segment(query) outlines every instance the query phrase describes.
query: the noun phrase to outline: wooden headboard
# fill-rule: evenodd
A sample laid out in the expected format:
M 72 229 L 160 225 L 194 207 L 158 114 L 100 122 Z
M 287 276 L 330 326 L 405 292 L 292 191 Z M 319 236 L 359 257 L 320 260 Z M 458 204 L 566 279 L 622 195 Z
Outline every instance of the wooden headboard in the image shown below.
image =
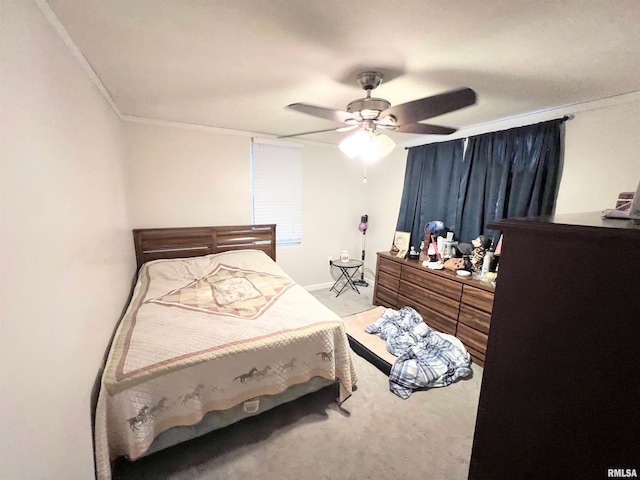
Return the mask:
M 259 249 L 265 251 L 275 262 L 276 258 L 276 224 L 259 225 L 169 228 L 133 229 L 137 268 L 146 262 L 158 259 L 179 258 L 199 256 L 232 250 L 253 249 Z

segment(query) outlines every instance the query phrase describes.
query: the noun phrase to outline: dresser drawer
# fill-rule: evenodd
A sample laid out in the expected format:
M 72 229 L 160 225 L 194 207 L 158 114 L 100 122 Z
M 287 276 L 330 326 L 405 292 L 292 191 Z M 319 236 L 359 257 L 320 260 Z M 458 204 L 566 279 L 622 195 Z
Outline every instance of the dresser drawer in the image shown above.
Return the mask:
M 459 304 L 457 301 L 429 290 L 408 282 L 401 278 L 400 283 L 400 291 L 402 295 L 408 298 L 414 299 L 415 302 L 423 305 L 427 305 L 432 310 L 440 313 L 451 318 L 454 322 L 458 315 Z
M 470 305 L 491 314 L 494 296 L 493 292 L 486 291 L 481 289 L 465 285 L 462 294 L 462 304 Z
M 397 308 L 397 290 L 392 290 L 378 284 L 376 287 L 376 295 L 374 301 L 377 305 L 381 305 L 390 308 Z
M 413 267 L 402 265 L 401 279 L 418 285 L 425 288 L 452 299 L 459 302 L 462 292 L 462 284 L 439 276 L 430 272 Z
M 483 355 L 486 353 L 487 335 L 477 330 L 471 328 L 462 323 L 458 323 L 456 335 L 464 344 L 469 346 L 471 349 L 475 350 Z
M 400 279 L 385 272 L 381 270 L 378 274 L 376 281 L 378 285 L 397 292 L 399 287 Z
M 491 316 L 489 313 L 482 311 L 462 303 L 460 306 L 458 321 L 474 329 L 482 332 L 488 334 L 489 332 Z
M 378 256 L 378 266 L 379 272 L 377 273 L 383 272 L 396 277 L 400 277 L 402 265 L 400 263 Z
M 454 335 L 456 330 L 456 321 L 421 304 L 400 295 L 398 298 L 398 307 L 409 306 L 413 307 L 422 317 L 424 322 L 436 331 Z

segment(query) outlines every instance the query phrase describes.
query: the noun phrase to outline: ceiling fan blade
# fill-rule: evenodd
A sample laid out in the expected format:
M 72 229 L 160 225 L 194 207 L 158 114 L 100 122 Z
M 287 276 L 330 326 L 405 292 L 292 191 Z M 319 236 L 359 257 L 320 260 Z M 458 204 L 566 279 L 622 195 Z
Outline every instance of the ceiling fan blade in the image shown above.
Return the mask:
M 453 133 L 457 130 L 455 128 L 433 125 L 417 123 L 408 123 L 400 126 L 393 131 L 404 133 L 408 133 L 428 135 L 445 135 Z
M 381 112 L 379 119 L 391 115 L 395 117 L 398 125 L 409 124 L 434 117 L 447 113 L 472 105 L 476 102 L 476 95 L 475 91 L 466 87 L 398 105 L 393 106 Z
M 357 123 L 353 125 L 349 125 L 344 127 L 340 127 L 334 130 L 337 132 L 341 132 L 340 133 L 352 130 L 358 127 Z
M 341 123 L 346 123 L 347 120 L 354 119 L 354 115 L 344 111 L 337 110 L 301 103 L 293 103 L 286 107 L 297 111 L 303 113 L 330 120 Z
M 319 133 L 329 132 L 334 131 L 344 131 L 341 129 L 346 127 L 341 127 L 343 128 L 335 128 L 320 130 L 306 132 L 294 134 L 279 136 L 275 138 L 288 138 Z

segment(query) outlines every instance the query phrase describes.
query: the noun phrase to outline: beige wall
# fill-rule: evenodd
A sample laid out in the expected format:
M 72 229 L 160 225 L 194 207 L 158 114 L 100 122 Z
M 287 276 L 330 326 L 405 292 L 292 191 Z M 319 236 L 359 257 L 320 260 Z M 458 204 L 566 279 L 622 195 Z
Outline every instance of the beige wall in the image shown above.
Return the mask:
M 338 258 L 342 250 L 348 250 L 353 258 L 360 258 L 361 235 L 358 229 L 360 216 L 364 214 L 365 200 L 362 172 L 359 162 L 347 160 L 337 148 L 306 145 L 303 149 L 303 237 L 302 244 L 298 246 L 284 247 L 278 249 L 278 262 L 297 282 L 306 287 L 323 286 L 331 280 L 328 258 Z
M 213 129 L 176 127 L 144 124 L 127 121 L 124 125 L 127 141 L 127 195 L 131 221 L 135 228 L 158 227 L 247 224 L 252 222 L 250 136 L 219 133 Z M 360 246 L 360 234 L 357 228 L 365 203 L 360 163 L 347 161 L 335 148 L 307 144 L 302 148 L 303 168 L 303 240 L 301 245 L 281 247 L 277 250 L 278 261 L 295 280 L 305 286 L 323 285 L 331 280 L 327 257 L 337 258 L 341 250 L 346 249 L 359 256 Z
M 403 186 L 407 152 L 404 148 L 397 147 L 390 155 L 371 164 L 368 168 L 368 179 L 366 188 L 367 210 L 370 216 L 369 228 L 366 235 L 367 239 L 366 267 L 375 273 L 376 259 L 376 252 L 383 251 L 388 251 L 391 247 L 396 226 Z
M 634 191 L 640 179 L 640 100 L 577 113 L 574 118 L 566 123 L 564 167 L 557 202 L 556 213 L 570 213 L 590 211 L 600 211 L 614 206 L 619 192 L 626 191 Z
M 251 221 L 249 137 L 121 122 L 108 106 L 33 2 L 4 0 L 0 19 L 3 35 L 0 71 L 1 224 L 0 237 L 0 431 L 0 470 L 2 478 L 91 479 L 93 470 L 89 399 L 92 385 L 111 333 L 125 303 L 134 269 L 130 227 L 246 223 Z M 345 159 L 337 149 L 308 144 L 304 148 L 304 238 L 301 246 L 279 248 L 278 261 L 303 286 L 323 285 L 330 280 L 327 258 L 347 249 L 357 258 L 361 237 L 356 227 L 363 212 L 371 217 L 367 235 L 367 267 L 375 269 L 375 252 L 388 249 L 395 227 L 404 174 L 406 152 L 401 148 L 368 168 L 368 183 L 362 184 L 362 165 Z M 557 211 L 597 210 L 612 205 L 619 190 L 632 190 L 640 177 L 639 101 L 582 111 L 567 126 L 565 162 Z
M 0 476 L 4 479 L 47 479 L 84 480 L 93 478 L 92 443 L 90 417 L 90 393 L 108 341 L 128 295 L 135 264 L 125 206 L 122 170 L 124 152 L 119 120 L 32 1 L 3 1 L 0 22 L 2 34 L 0 73 L 1 228 L 0 233 Z
M 131 223 L 136 228 L 248 224 L 252 218 L 251 202 L 250 137 L 211 133 L 205 130 L 178 128 L 128 122 L 122 123 L 127 141 L 126 186 Z
M 137 227 L 251 223 L 249 136 L 222 134 L 204 129 L 196 130 L 125 122 L 128 142 L 127 187 L 132 223 Z M 399 146 L 387 157 L 369 165 L 367 169 L 367 183 L 362 182 L 363 170 L 362 165 L 343 156 L 337 148 L 305 144 L 303 150 L 304 200 L 304 232 L 302 245 L 278 248 L 278 261 L 296 281 L 310 288 L 324 285 L 331 280 L 327 266 L 329 256 L 336 258 L 344 248 L 359 259 L 361 237 L 356 229 L 361 214 L 367 213 L 370 218 L 366 239 L 366 268 L 375 271 L 375 252 L 389 249 L 395 229 L 402 191 L 407 151 Z M 619 191 L 634 190 L 640 175 L 640 136 L 633 134 L 639 130 L 640 101 L 583 110 L 566 123 L 564 167 L 558 196 L 557 213 L 600 210 L 612 206 Z M 501 129 L 542 121 L 539 116 L 519 117 L 512 125 L 502 122 Z

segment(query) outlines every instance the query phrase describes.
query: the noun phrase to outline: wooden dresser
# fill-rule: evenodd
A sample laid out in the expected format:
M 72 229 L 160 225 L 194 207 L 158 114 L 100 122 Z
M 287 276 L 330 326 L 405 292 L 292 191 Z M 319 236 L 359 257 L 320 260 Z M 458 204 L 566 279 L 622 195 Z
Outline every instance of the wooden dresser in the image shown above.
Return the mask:
M 493 285 L 467 277 L 461 277 L 448 270 L 431 270 L 422 266 L 420 260 L 400 259 L 386 252 L 379 252 L 377 259 L 377 268 L 373 304 L 398 309 L 407 306 L 415 308 L 421 315 L 427 324 L 438 331 L 456 336 L 461 340 L 476 363 L 484 365 L 485 354 L 489 330 L 494 292 Z
M 488 226 L 503 233 L 503 246 L 475 430 L 469 476 L 470 480 L 519 479 L 601 479 L 613 476 L 640 476 L 640 226 L 628 220 L 603 220 L 598 213 L 502 220 Z M 611 474 L 611 470 L 622 471 L 625 475 Z

